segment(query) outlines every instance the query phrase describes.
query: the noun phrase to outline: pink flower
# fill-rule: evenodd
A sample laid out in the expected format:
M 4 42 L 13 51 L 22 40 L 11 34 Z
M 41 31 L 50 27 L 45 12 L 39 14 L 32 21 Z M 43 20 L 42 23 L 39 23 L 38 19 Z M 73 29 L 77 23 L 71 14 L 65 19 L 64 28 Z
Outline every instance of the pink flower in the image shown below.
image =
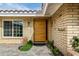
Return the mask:
M 27 42 L 27 37 L 23 37 L 22 36 L 21 41 L 23 44 Z

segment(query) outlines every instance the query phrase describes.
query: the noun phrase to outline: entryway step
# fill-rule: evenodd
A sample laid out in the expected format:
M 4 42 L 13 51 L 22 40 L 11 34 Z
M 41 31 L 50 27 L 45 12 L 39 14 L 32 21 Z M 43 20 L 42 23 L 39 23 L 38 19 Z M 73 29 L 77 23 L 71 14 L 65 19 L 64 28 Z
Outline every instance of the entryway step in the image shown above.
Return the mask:
M 34 45 L 46 45 L 48 43 L 46 42 L 33 42 Z

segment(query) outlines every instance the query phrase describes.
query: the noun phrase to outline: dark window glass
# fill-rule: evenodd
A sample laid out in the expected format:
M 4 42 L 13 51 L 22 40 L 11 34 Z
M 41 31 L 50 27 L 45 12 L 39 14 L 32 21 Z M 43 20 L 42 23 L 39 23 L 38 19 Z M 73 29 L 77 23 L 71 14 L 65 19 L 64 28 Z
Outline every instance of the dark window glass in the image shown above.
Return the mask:
M 16 37 L 20 37 L 24 35 L 22 35 L 23 31 L 23 26 L 22 21 L 15 21 L 13 22 L 14 30 L 14 36 Z
M 4 36 L 12 36 L 12 21 L 4 21 Z
M 13 33 L 13 37 L 22 37 L 23 35 L 23 26 L 22 21 L 12 21 L 14 22 L 10 21 L 4 21 L 4 36 L 12 36 Z M 13 28 L 13 32 L 12 30 Z

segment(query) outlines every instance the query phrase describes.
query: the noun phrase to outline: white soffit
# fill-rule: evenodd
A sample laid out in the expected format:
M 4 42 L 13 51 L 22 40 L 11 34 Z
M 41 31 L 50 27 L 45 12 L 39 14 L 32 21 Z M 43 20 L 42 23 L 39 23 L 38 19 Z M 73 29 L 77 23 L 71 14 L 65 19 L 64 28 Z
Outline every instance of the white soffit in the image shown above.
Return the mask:
M 46 15 L 51 16 L 52 15 L 56 12 L 63 3 L 48 3 L 48 5 L 46 10 L 45 16 Z M 50 13 L 48 14 L 46 14 L 46 13 Z

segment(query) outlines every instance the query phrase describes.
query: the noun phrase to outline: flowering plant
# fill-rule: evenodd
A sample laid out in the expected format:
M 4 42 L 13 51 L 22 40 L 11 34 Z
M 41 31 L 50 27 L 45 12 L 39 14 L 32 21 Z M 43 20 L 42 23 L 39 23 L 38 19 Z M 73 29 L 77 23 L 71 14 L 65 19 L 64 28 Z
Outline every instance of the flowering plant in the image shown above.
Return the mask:
M 27 42 L 27 37 L 22 37 L 21 40 L 22 44 L 28 43 Z

